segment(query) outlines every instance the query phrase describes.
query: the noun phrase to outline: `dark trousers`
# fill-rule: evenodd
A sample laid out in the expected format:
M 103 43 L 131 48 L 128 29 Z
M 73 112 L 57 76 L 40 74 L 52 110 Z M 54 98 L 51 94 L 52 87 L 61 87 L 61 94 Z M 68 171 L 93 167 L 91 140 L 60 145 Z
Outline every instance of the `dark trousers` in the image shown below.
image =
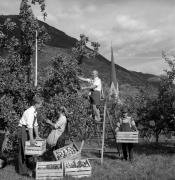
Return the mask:
M 132 161 L 133 159 L 133 143 L 122 143 L 122 146 L 123 156 L 126 161 L 128 158 L 129 155 L 129 160 Z
M 61 133 L 63 134 L 58 138 L 55 148 L 56 149 L 57 149 L 61 148 L 65 146 L 65 132 Z
M 18 140 L 19 146 L 18 153 L 18 157 L 17 170 L 19 174 L 23 174 L 23 175 L 27 174 L 28 170 L 27 163 L 28 165 L 28 160 L 24 153 L 25 149 L 25 141 L 29 140 L 28 139 L 28 134 L 26 130 L 25 126 L 21 126 L 23 127 L 18 127 Z

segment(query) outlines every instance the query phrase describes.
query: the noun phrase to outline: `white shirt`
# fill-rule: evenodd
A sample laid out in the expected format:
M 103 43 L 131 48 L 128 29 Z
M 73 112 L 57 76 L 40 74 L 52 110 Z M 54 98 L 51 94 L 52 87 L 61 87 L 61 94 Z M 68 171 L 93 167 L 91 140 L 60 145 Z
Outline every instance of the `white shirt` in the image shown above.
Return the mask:
M 95 77 L 95 79 L 88 79 L 88 82 L 91 83 L 93 83 L 91 84 L 96 86 L 98 87 L 94 88 L 94 91 L 100 91 L 101 93 L 102 87 L 101 79 L 99 77 Z
M 135 126 L 135 122 L 131 117 L 127 116 L 125 118 L 121 119 L 120 120 L 120 124 L 118 121 L 117 125 L 119 128 L 121 124 L 124 123 L 129 123 L 130 127 Z
M 19 122 L 19 126 L 23 126 L 22 125 L 29 127 L 27 128 L 33 128 L 33 126 L 38 126 L 37 119 L 36 120 L 35 119 L 36 117 L 37 113 L 34 107 L 35 106 L 31 106 L 31 107 L 24 111 L 24 112 L 22 116 L 22 117 Z M 34 124 L 34 119 L 35 121 L 35 122 Z
M 61 114 L 61 115 L 55 125 L 55 129 L 59 129 L 59 131 L 64 132 L 66 125 L 67 121 L 66 116 L 65 116 Z

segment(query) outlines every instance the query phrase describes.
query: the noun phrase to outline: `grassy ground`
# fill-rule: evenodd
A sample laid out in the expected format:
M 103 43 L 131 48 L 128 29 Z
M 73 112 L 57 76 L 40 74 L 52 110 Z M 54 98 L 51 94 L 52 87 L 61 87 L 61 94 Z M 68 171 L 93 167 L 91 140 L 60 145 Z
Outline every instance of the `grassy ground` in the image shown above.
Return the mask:
M 135 147 L 134 162 L 132 163 L 123 161 L 115 154 L 106 154 L 105 156 L 103 165 L 100 165 L 100 161 L 96 161 L 92 160 L 90 161 L 92 166 L 92 176 L 89 178 L 82 178 L 80 179 L 95 180 L 116 180 L 114 179 L 121 180 L 159 180 L 175 180 L 175 146 L 169 147 L 162 144 L 156 145 L 158 144 L 145 144 L 143 145 L 139 145 Z M 13 164 L 8 164 L 5 168 L 0 170 L 0 179 L 5 180 L 24 180 L 35 179 L 33 178 L 29 178 L 20 176 L 15 172 L 15 168 Z M 65 177 L 64 180 L 72 180 L 75 178 L 69 177 Z

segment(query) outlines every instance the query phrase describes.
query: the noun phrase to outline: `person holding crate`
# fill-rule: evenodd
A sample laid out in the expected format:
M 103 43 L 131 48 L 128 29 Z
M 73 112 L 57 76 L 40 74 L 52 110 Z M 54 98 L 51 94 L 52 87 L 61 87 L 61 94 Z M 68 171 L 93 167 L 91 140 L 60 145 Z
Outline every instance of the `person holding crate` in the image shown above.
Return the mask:
M 28 169 L 27 165 L 28 163 L 27 158 L 25 155 L 25 141 L 30 140 L 30 144 L 33 145 L 35 145 L 36 141 L 34 138 L 33 129 L 35 134 L 36 139 L 41 139 L 39 136 L 38 132 L 37 113 L 36 111 L 41 107 L 43 102 L 42 98 L 35 96 L 33 100 L 33 104 L 31 107 L 24 111 L 22 117 L 19 122 L 17 135 L 18 137 L 19 148 L 18 155 L 18 160 L 17 169 L 19 174 L 23 175 L 32 176 L 32 172 Z
M 61 148 L 57 146 L 61 146 L 59 144 L 59 139 L 63 134 L 66 128 L 67 122 L 66 114 L 68 114 L 67 109 L 63 106 L 62 105 L 59 109 L 59 113 L 60 113 L 58 121 L 55 123 L 54 123 L 50 120 L 46 120 L 46 123 L 50 124 L 52 127 L 53 128 L 46 141 L 47 141 L 47 143 L 50 147 L 59 148 Z M 62 143 L 63 145 L 65 144 L 65 140 L 63 137 L 60 141 L 62 140 L 63 141 Z
M 82 87 L 83 90 L 88 89 L 91 91 L 90 96 L 90 101 L 92 105 L 93 113 L 94 116 L 96 121 L 100 121 L 101 120 L 100 117 L 100 112 L 99 108 L 100 104 L 100 100 L 102 91 L 102 84 L 101 80 L 98 76 L 98 72 L 97 70 L 93 70 L 92 74 L 93 78 L 92 79 L 80 77 L 78 76 L 79 79 L 83 81 L 85 81 L 91 84 L 90 86 L 86 87 Z
M 115 130 L 116 134 L 119 131 L 126 132 L 137 131 L 137 128 L 134 120 L 129 114 L 129 109 L 126 107 L 124 107 L 122 111 L 122 118 L 121 116 L 119 123 L 118 121 L 117 126 Z M 132 161 L 133 159 L 133 143 L 122 143 L 123 158 L 126 160 L 128 160 L 128 156 L 129 156 L 129 160 Z

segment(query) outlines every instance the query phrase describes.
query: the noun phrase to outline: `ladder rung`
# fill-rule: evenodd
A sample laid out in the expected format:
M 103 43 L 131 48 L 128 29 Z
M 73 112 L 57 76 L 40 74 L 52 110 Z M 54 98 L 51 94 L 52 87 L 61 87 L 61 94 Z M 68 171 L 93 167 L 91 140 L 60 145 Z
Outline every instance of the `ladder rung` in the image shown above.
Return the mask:
M 93 157 L 95 158 L 88 158 L 88 160 L 101 160 L 101 156 L 100 158 Z
M 99 121 L 94 122 L 97 124 L 103 124 L 103 122 Z
M 98 141 L 102 139 L 101 137 L 94 137 L 89 140 L 98 140 Z
M 100 135 L 98 134 L 102 135 L 103 131 L 96 131 L 96 134 Z

